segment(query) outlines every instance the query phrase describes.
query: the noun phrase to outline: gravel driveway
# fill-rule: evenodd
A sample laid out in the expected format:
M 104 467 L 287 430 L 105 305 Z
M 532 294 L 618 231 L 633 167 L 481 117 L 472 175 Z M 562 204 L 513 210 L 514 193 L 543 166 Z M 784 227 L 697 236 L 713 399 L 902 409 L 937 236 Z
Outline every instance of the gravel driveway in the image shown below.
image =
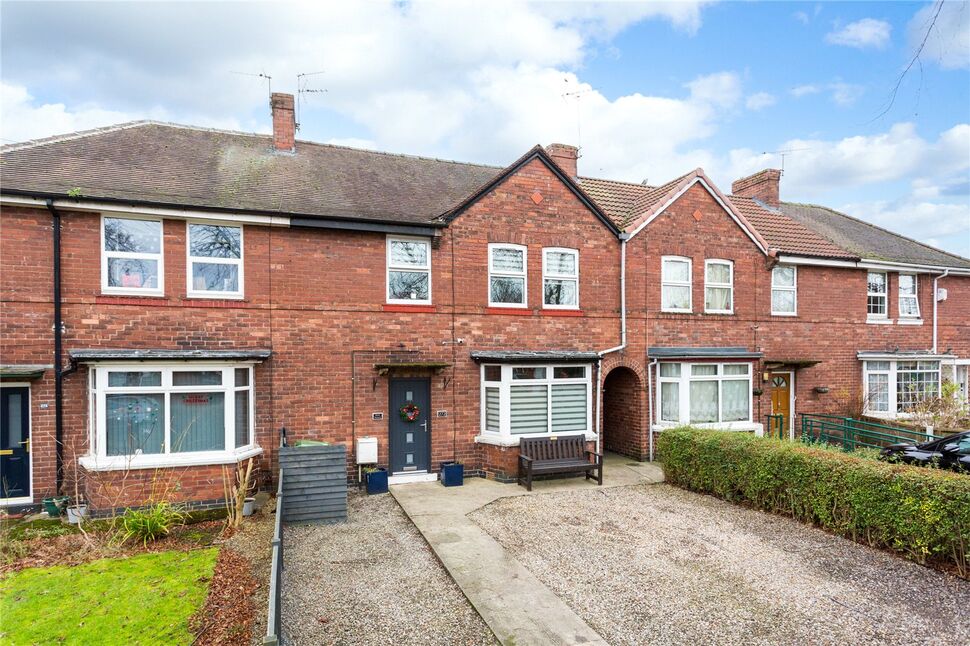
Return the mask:
M 287 526 L 284 533 L 285 574 L 283 609 L 284 631 L 291 644 L 496 644 L 492 634 L 430 550 L 426 542 L 390 495 L 366 496 L 354 493 L 349 496 L 348 522 L 344 524 L 313 526 Z
M 825 533 L 787 519 L 735 506 L 717 499 L 662 485 L 564 492 L 500 499 L 470 516 L 612 644 L 860 644 L 970 644 L 970 583 Z

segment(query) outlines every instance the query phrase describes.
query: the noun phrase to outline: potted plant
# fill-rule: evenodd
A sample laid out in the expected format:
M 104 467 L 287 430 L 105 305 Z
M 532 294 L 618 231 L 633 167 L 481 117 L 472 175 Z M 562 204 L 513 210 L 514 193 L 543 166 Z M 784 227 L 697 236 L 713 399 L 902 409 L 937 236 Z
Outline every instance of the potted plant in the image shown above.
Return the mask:
M 366 487 L 368 495 L 379 494 L 388 492 L 388 479 L 387 470 L 382 467 L 365 469 Z
M 51 518 L 55 518 L 63 514 L 64 514 L 67 504 L 70 499 L 69 496 L 56 496 L 58 497 L 44 498 L 42 502 L 45 510 Z
M 456 486 L 461 486 L 463 483 L 463 464 L 458 461 L 446 461 L 440 463 L 441 479 L 442 484 L 447 487 Z
M 87 515 L 87 506 L 85 502 L 79 499 L 76 505 L 67 505 L 67 520 L 69 524 L 79 525 L 83 519 L 85 519 Z

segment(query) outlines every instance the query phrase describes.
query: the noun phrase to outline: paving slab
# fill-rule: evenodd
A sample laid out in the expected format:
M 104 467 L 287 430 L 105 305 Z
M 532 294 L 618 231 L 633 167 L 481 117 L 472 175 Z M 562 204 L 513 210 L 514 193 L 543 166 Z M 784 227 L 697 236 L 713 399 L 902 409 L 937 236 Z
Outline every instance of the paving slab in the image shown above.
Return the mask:
M 427 541 L 446 569 L 501 643 L 508 645 L 537 644 L 564 645 L 607 645 L 606 641 L 574 612 L 563 600 L 542 583 L 498 542 L 480 528 L 468 515 L 496 500 L 512 496 L 537 495 L 557 491 L 600 488 L 594 482 L 580 477 L 536 482 L 531 493 L 522 487 L 476 478 L 468 478 L 462 487 L 444 487 L 439 483 L 421 483 L 391 486 L 391 493 Z M 621 456 L 608 455 L 604 463 L 604 488 L 663 482 L 662 468 L 655 464 L 639 463 Z

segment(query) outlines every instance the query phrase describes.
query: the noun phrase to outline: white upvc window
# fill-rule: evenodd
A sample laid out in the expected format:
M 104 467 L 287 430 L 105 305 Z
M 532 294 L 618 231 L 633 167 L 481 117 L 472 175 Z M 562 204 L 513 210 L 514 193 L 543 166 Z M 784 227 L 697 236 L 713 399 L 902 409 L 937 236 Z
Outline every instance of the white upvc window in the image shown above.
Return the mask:
M 753 366 L 749 363 L 695 363 L 661 362 L 659 368 L 657 399 L 658 420 L 660 425 L 690 424 L 705 427 L 733 428 L 751 426 L 753 405 L 752 382 Z
M 887 307 L 887 274 L 884 272 L 868 272 L 867 279 L 867 314 L 868 318 L 886 318 L 888 310 Z
M 903 318 L 917 319 L 920 318 L 920 312 L 918 298 L 918 280 L 916 274 L 899 274 L 898 298 L 899 316 Z
M 772 269 L 771 280 L 771 314 L 777 316 L 797 316 L 797 266 L 778 265 Z
M 882 359 L 863 361 L 863 382 L 865 387 L 864 408 L 867 414 L 884 417 L 907 416 L 915 405 L 929 399 L 934 399 L 940 397 L 941 365 L 940 360 L 899 360 Z
M 705 313 L 733 314 L 733 261 L 718 259 L 707 259 L 705 263 Z
M 189 221 L 187 225 L 187 277 L 188 283 L 187 296 L 192 297 L 217 298 L 242 298 L 244 294 L 243 283 L 244 276 L 243 245 L 243 226 L 237 226 Z
M 159 219 L 146 219 L 134 217 L 113 217 L 103 216 L 101 220 L 101 262 L 102 292 L 109 294 L 146 295 L 164 295 L 163 222 Z
M 579 309 L 579 251 L 574 249 L 560 248 L 544 248 L 543 253 L 543 288 L 544 294 L 543 307 L 550 309 Z
M 252 364 L 204 363 L 159 364 L 139 362 L 91 366 L 89 375 L 90 429 L 90 454 L 81 459 L 83 466 L 97 470 L 229 463 L 259 451 L 254 438 L 254 382 Z
M 551 435 L 562 433 L 592 433 L 591 396 L 591 384 L 592 366 L 588 364 L 576 364 L 558 365 L 490 364 L 481 366 L 481 429 L 483 437 L 502 438 L 516 441 L 520 437 Z
M 431 246 L 429 240 L 422 238 L 412 238 L 391 237 L 387 239 L 387 302 L 394 304 L 431 304 Z
M 662 287 L 662 312 L 675 312 L 690 313 L 692 309 L 692 262 L 690 258 L 674 256 L 663 256 L 661 273 Z
M 521 245 L 498 243 L 490 243 L 488 247 L 489 290 L 488 303 L 490 307 L 523 308 L 527 306 L 527 248 Z

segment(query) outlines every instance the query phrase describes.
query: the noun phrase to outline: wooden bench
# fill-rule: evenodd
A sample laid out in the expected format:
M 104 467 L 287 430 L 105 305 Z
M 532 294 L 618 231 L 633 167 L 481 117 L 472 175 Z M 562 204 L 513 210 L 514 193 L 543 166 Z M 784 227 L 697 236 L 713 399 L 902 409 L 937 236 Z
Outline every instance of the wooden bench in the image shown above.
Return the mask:
M 524 484 L 528 491 L 532 490 L 533 475 L 586 472 L 586 479 L 595 478 L 600 486 L 603 482 L 603 457 L 601 453 L 587 450 L 585 436 L 580 434 L 532 438 L 521 438 L 520 443 L 520 451 L 518 467 L 518 484 Z

